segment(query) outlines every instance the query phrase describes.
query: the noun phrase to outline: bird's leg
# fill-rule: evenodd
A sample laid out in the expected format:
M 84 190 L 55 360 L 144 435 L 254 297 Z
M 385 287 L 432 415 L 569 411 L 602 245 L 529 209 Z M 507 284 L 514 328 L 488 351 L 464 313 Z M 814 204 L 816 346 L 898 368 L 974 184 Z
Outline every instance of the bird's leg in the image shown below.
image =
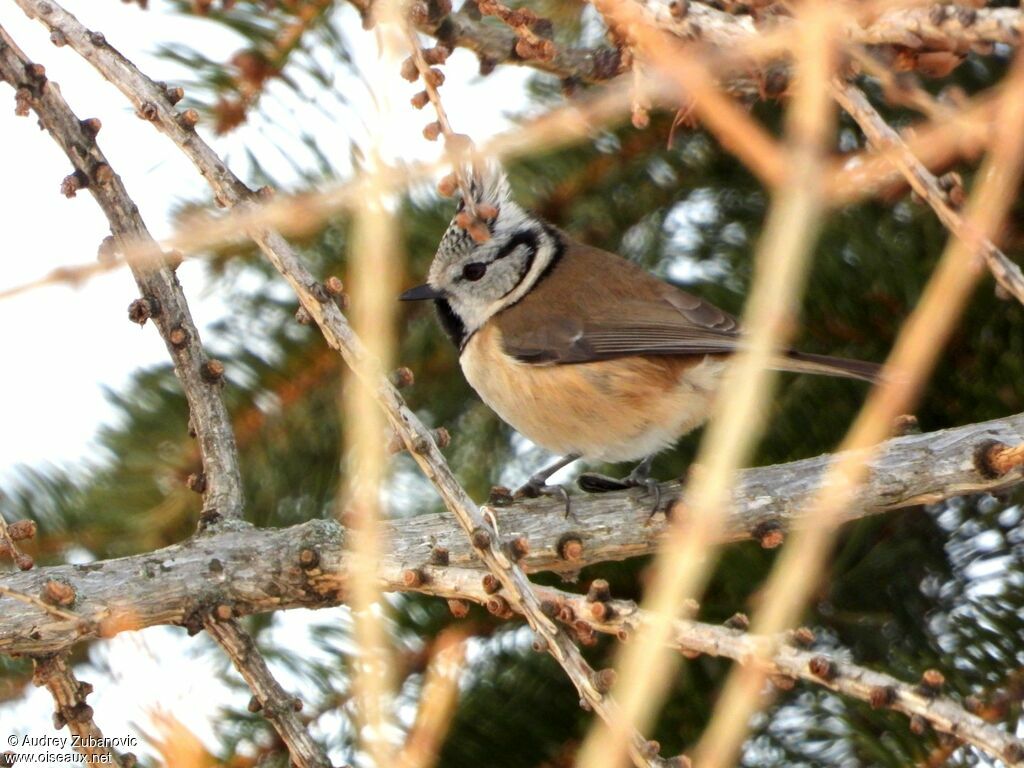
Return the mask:
M 655 500 L 651 512 L 652 517 L 658 510 L 661 500 L 661 490 L 657 481 L 650 477 L 650 471 L 655 457 L 653 453 L 645 458 L 624 478 L 613 478 L 595 473 L 585 473 L 580 475 L 577 481 L 578 486 L 587 493 L 603 493 L 637 487 L 645 487 Z
M 568 493 L 562 485 L 551 485 L 547 483 L 548 478 L 557 471 L 580 458 L 580 454 L 571 453 L 563 457 L 554 463 L 533 474 L 526 483 L 516 490 L 513 494 L 515 498 L 536 498 L 542 495 L 549 496 L 556 496 L 562 499 L 565 505 L 565 516 L 570 517 L 570 499 Z

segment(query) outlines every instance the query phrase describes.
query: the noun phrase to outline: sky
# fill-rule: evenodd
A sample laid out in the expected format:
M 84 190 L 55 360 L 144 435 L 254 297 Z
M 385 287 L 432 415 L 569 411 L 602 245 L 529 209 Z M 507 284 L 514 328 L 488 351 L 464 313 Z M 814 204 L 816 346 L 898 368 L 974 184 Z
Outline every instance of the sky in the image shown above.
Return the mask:
M 129 272 L 120 269 L 75 287 L 51 286 L 0 301 L 0 435 L 0 487 L 18 477 L 18 466 L 82 468 L 99 459 L 93 439 L 99 427 L 116 416 L 103 393 L 122 389 L 136 369 L 166 362 L 166 352 L 152 323 L 142 328 L 127 321 L 127 306 L 138 294 Z M 60 181 L 71 171 L 68 160 L 32 118 L 14 116 L 12 89 L 0 83 L 0 144 L 4 149 L 0 195 L 0 290 L 34 280 L 59 266 L 92 262 L 108 229 L 103 216 L 87 191 L 68 201 L 59 194 Z M 206 196 L 205 183 L 169 140 L 137 118 L 125 98 L 67 48 L 54 48 L 42 26 L 28 19 L 11 3 L 0 4 L 0 23 L 30 57 L 41 63 L 80 118 L 97 117 L 103 122 L 98 142 L 136 202 L 151 232 L 159 239 L 172 233 L 171 211 L 178 203 Z M 162 706 L 210 744 L 215 743 L 212 724 L 225 703 L 244 708 L 248 696 L 222 688 L 214 676 L 219 661 L 174 628 L 155 628 L 121 635 L 93 646 L 90 667 L 79 672 L 97 687 L 90 701 L 107 736 L 141 736 L 148 727 L 146 713 Z M 247 168 L 243 152 L 252 148 L 279 178 L 295 179 L 292 159 L 302 166 L 312 161 L 292 139 L 304 128 L 336 151 L 335 161 L 344 169 L 351 137 L 366 139 L 364 116 L 372 103 L 362 83 L 340 76 L 334 106 L 302 104 L 283 89 L 265 98 L 267 117 L 224 140 L 199 131 L 241 176 Z M 238 38 L 218 26 L 165 13 L 168 4 L 155 0 L 148 11 L 113 0 L 63 0 L 63 6 L 90 28 L 101 30 L 109 41 L 154 79 L 186 85 L 190 72 L 153 54 L 161 42 L 183 41 L 224 62 L 241 46 Z M 505 112 L 522 104 L 526 72 L 504 66 L 482 84 L 472 55 L 459 51 L 446 66 L 445 102 L 455 127 L 481 141 L 510 126 Z M 419 135 L 428 115 L 413 111 L 406 101 L 418 88 L 398 78 L 386 78 L 395 113 L 381 142 L 396 156 L 427 160 L 439 150 Z M 16 735 L 67 735 L 51 728 L 52 701 L 45 691 L 33 690 L 23 703 L 0 706 L 0 741 Z M 211 342 L 210 326 L 227 310 L 205 281 L 201 263 L 185 262 L 178 272 L 201 334 Z M 374 34 L 362 31 L 354 11 L 344 17 L 343 27 L 363 68 L 387 73 L 377 62 Z M 280 618 L 280 630 L 301 639 L 310 625 L 330 618 L 298 610 Z M 296 154 L 286 158 L 275 147 L 283 144 Z

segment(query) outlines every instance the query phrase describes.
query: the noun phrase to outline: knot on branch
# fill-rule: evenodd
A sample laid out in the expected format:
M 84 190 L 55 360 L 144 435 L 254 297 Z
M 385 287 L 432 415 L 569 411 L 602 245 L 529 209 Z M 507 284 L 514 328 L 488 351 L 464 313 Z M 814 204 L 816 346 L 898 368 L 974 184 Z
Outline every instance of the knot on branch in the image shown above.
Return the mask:
M 1024 466 L 1024 443 L 1014 447 L 1010 447 L 1000 441 L 990 440 L 979 444 L 974 453 L 974 466 L 983 477 L 990 479 L 995 479 L 1003 476 L 1014 469 Z
M 562 535 L 558 541 L 556 546 L 556 550 L 560 559 L 572 562 L 580 560 L 584 552 L 584 545 L 582 539 L 578 534 L 570 532 Z
M 63 581 L 55 579 L 48 579 L 44 585 L 41 596 L 44 601 L 50 604 L 64 607 L 72 605 L 75 601 L 76 597 L 76 592 L 73 586 Z
M 159 316 L 161 309 L 160 301 L 156 298 L 151 296 L 146 296 L 132 301 L 128 308 L 128 317 L 131 322 L 144 326 L 149 319 Z

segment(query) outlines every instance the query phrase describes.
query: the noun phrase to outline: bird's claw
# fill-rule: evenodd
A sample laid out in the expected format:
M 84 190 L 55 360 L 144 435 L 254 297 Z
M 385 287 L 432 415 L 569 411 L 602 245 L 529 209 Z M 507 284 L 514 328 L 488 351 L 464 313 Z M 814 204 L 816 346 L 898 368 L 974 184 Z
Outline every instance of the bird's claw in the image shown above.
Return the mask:
M 623 478 L 615 478 L 595 473 L 582 473 L 577 480 L 577 485 L 584 491 L 588 493 L 605 493 L 624 490 L 631 488 L 645 488 L 650 496 L 654 496 L 654 502 L 648 516 L 648 521 L 658 512 L 661 505 L 662 497 L 661 487 L 655 479 L 634 472 Z
M 555 484 L 548 484 L 541 479 L 532 478 L 513 493 L 513 499 L 534 498 L 545 496 L 558 497 L 563 501 L 565 508 L 565 518 L 572 516 L 570 495 L 563 486 Z
M 581 473 L 577 479 L 577 484 L 580 489 L 588 493 L 604 493 L 628 489 L 635 486 L 627 482 L 628 478 L 619 479 L 596 473 Z

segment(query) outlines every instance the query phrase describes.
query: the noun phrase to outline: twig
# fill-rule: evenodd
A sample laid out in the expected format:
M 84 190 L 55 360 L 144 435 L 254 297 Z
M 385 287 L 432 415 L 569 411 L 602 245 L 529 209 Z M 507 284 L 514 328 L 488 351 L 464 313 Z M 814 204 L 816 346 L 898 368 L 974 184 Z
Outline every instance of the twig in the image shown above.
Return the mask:
M 841 446 L 867 457 L 890 432 L 894 418 L 912 406 L 981 273 L 976 253 L 968 243 L 955 238 L 950 241 L 919 302 L 904 325 L 874 390 Z M 866 479 L 866 466 L 855 452 L 834 464 L 811 506 L 807 524 L 785 548 L 763 590 L 765 598 L 753 622 L 754 631 L 768 636 L 793 625 L 799 619 L 829 554 L 832 541 L 846 509 L 854 501 L 857 487 Z M 979 182 L 968 205 L 966 217 L 977 234 L 976 244 L 996 233 L 1015 197 L 1024 161 L 1020 149 L 1020 137 L 1024 129 L 1024 103 L 1018 97 L 1024 85 L 1024 52 L 1019 51 L 1003 85 L 1004 93 L 997 115 L 991 150 L 979 173 Z M 694 754 L 699 765 L 717 766 L 729 763 L 740 747 L 751 715 L 761 706 L 762 671 L 754 664 L 732 672 L 718 701 L 710 724 Z
M 23 92 L 45 128 L 66 153 L 76 172 L 65 183 L 89 189 L 107 218 L 118 246 L 139 248 L 151 255 L 146 264 L 129 263 L 142 296 L 129 307 L 129 319 L 142 324 L 152 319 L 164 341 L 189 404 L 192 425 L 200 445 L 204 472 L 204 521 L 239 518 L 243 511 L 243 490 L 230 417 L 220 395 L 224 365 L 207 357 L 174 269 L 161 254 L 118 175 L 112 169 L 96 142 L 99 120 L 81 121 L 71 110 L 58 89 L 50 85 L 41 66 L 32 63 L 0 27 L 0 75 Z
M 250 232 L 251 237 L 295 291 L 305 309 L 317 323 L 329 344 L 338 350 L 361 381 L 373 391 L 396 433 L 403 438 L 410 452 L 477 549 L 481 559 L 504 586 L 509 602 L 522 610 L 524 616 L 575 685 L 583 701 L 610 725 L 622 720 L 613 701 L 595 684 L 593 671 L 569 637 L 543 613 L 524 571 L 506 554 L 492 522 L 494 516 L 485 517 L 456 480 L 428 430 L 407 407 L 395 388 L 388 382 L 333 302 L 320 300 L 321 288 L 284 239 L 274 231 Z M 227 206 L 249 204 L 251 193 L 194 131 L 194 127 L 175 114 L 154 83 L 96 33 L 91 33 L 52 0 L 15 0 L 28 15 L 63 35 L 68 45 L 96 67 L 104 77 L 123 92 L 140 109 L 145 109 L 155 126 L 167 134 L 192 161 L 213 188 L 216 197 Z M 660 765 L 660 759 L 650 756 L 648 742 L 634 731 L 630 739 L 630 752 L 636 766 Z
M 764 676 L 798 679 L 828 688 L 850 698 L 870 703 L 873 708 L 888 708 L 911 717 L 921 718 L 938 731 L 956 736 L 996 758 L 1015 764 L 1024 758 L 1024 740 L 987 722 L 948 697 L 940 695 L 941 676 L 931 672 L 920 684 L 912 684 L 840 659 L 841 653 L 826 654 L 806 648 L 813 643 L 813 633 L 805 629 L 785 635 L 763 636 L 724 626 L 685 620 L 675 620 L 665 644 L 687 655 L 702 654 L 730 659 L 744 665 L 758 664 Z M 580 633 L 599 632 L 613 635 L 623 640 L 631 638 L 654 621 L 651 614 L 639 608 L 633 601 L 612 599 L 606 592 L 584 596 L 549 587 L 536 587 L 539 596 L 560 619 Z M 451 568 L 431 570 L 431 580 L 419 591 L 486 604 L 491 598 L 475 573 Z
M 17 521 L 9 525 L 0 511 L 0 558 L 9 557 L 20 570 L 30 570 L 34 565 L 34 559 L 22 550 L 16 542 L 35 537 L 37 530 L 35 521 L 27 519 Z
M 46 654 L 66 648 L 83 638 L 111 636 L 121 631 L 162 624 L 181 624 L 200 629 L 210 605 L 228 604 L 238 616 L 289 608 L 339 604 L 340 595 L 321 603 L 322 595 L 309 589 L 311 574 L 346 572 L 345 531 L 339 525 L 318 520 L 284 529 L 259 530 L 246 527 L 207 535 L 151 553 L 81 566 L 45 566 L 31 571 L 0 576 L 0 595 L 15 591 L 26 608 L 7 604 L 0 612 L 0 653 Z M 868 480 L 843 520 L 851 520 L 895 508 L 932 503 L 963 494 L 995 491 L 1020 482 L 1024 473 L 1015 468 L 1001 476 L 984 460 L 989 454 L 1003 455 L 998 446 L 1024 446 L 1024 414 L 993 421 L 888 440 L 868 463 Z M 591 564 L 651 554 L 662 542 L 663 521 L 645 527 L 651 499 L 635 491 L 575 497 L 574 505 L 585 527 L 563 519 L 561 502 L 537 501 L 501 510 L 501 526 L 510 535 L 526 539 L 529 551 L 520 562 L 527 571 L 574 571 Z M 755 538 L 767 545 L 777 545 L 789 530 L 803 526 L 809 503 L 828 467 L 842 457 L 826 455 L 793 463 L 745 470 L 739 474 L 722 542 Z M 382 564 L 387 589 L 401 589 L 403 571 L 424 567 L 441 556 L 453 566 L 484 575 L 474 549 L 444 514 L 424 514 L 384 524 L 387 556 Z M 75 614 L 30 597 L 42 594 L 48 581 L 63 582 L 76 590 Z M 681 490 L 676 482 L 662 485 L 666 505 Z M 174 564 L 156 580 L 152 562 Z M 211 583 L 210 573 L 223 573 L 223 578 Z M 131 582 L 134 590 L 126 596 L 123 584 Z
M 959 50 L 982 43 L 1001 43 L 1012 46 L 1019 46 L 1021 25 L 1024 17 L 1020 8 L 976 8 L 969 4 L 935 4 L 929 3 L 884 12 L 866 26 L 850 26 L 846 32 L 852 41 L 865 45 L 908 44 L 936 50 Z
M 989 142 L 997 99 L 994 94 L 995 89 L 990 89 L 948 115 L 930 122 L 916 124 L 904 141 L 912 153 L 926 168 L 946 167 L 961 157 L 975 159 Z M 853 204 L 861 200 L 882 194 L 894 188 L 903 188 L 906 183 L 904 176 L 894 165 L 888 154 L 872 149 L 844 157 L 831 175 L 828 192 L 830 202 L 835 208 Z
M 410 57 L 424 86 L 424 91 L 435 112 L 437 119 L 436 127 L 444 138 L 446 152 L 452 165 L 454 177 L 467 211 L 475 220 L 479 217 L 469 181 L 465 173 L 465 163 L 466 137 L 457 137 L 452 128 L 438 90 L 442 81 L 438 77 L 440 70 L 432 70 L 424 55 L 418 39 L 409 22 L 404 18 L 399 21 L 411 52 Z M 443 58 L 447 58 L 447 50 L 444 48 Z
M 94 721 L 92 707 L 86 703 L 86 699 L 93 689 L 91 684 L 77 680 L 64 655 L 34 658 L 33 683 L 38 686 L 45 686 L 52 696 L 56 705 L 54 716 L 54 726 L 59 729 L 66 725 L 75 738 L 73 749 L 86 756 L 86 763 L 117 765 L 121 768 L 132 768 L 136 763 L 135 755 L 130 752 L 122 753 L 114 748 L 123 738 L 106 738 Z
M 657 25 L 642 5 L 616 0 L 594 0 L 593 4 L 611 28 L 628 41 L 641 56 L 678 88 L 680 101 L 688 105 L 720 142 L 768 186 L 778 186 L 786 176 L 785 159 L 776 141 L 743 109 L 721 91 L 711 69 L 679 40 Z
M 896 73 L 869 53 L 857 46 L 850 46 L 847 51 L 851 58 L 860 68 L 864 74 L 878 81 L 882 89 L 884 97 L 888 102 L 912 108 L 934 121 L 944 120 L 955 116 L 957 110 L 939 100 L 927 91 L 916 82 L 909 82 L 898 77 Z
M 36 607 L 51 617 L 63 622 L 70 622 L 74 624 L 76 634 L 84 634 L 88 632 L 86 624 L 82 617 L 72 612 L 63 610 L 38 597 L 9 586 L 0 585 L 0 596 L 5 596 L 18 601 L 24 604 Z M 37 569 L 38 574 L 42 569 Z M 60 581 L 51 579 L 48 581 Z M 40 591 L 46 587 L 41 587 Z
M 261 712 L 270 722 L 288 747 L 291 760 L 301 768 L 330 768 L 331 764 L 322 748 L 313 740 L 298 714 L 302 707 L 301 700 L 288 694 L 272 675 L 263 657 L 251 636 L 232 618 L 221 620 L 209 615 L 204 623 L 206 630 L 225 651 L 254 694 L 249 710 Z
M 989 238 L 984 237 L 949 204 L 946 192 L 940 187 L 938 179 L 916 158 L 896 131 L 888 125 L 859 88 L 835 78 L 832 83 L 833 94 L 843 109 L 851 115 L 871 142 L 899 169 L 913 189 L 931 206 L 942 223 L 955 235 L 962 240 L 971 252 L 982 255 L 999 284 L 1019 301 L 1024 303 L 1024 273 Z
M 970 5 L 943 5 L 941 13 L 932 10 L 937 4 L 891 10 L 884 8 L 875 18 L 861 22 L 850 20 L 844 24 L 843 34 L 850 42 L 866 45 L 912 45 L 922 50 L 947 51 L 996 42 L 1012 45 L 1019 44 L 1018 27 L 1023 14 L 1019 8 L 976 8 Z M 500 64 L 513 64 L 531 67 L 556 76 L 595 83 L 611 80 L 620 74 L 620 52 L 609 46 L 590 48 L 556 48 L 552 58 L 524 58 L 514 54 L 518 36 L 509 28 L 492 26 L 472 17 L 465 8 L 453 13 L 421 16 L 416 19 L 417 31 L 434 37 L 448 47 L 463 47 L 476 52 L 488 69 Z M 689 37 L 732 48 L 742 39 L 766 34 L 766 24 L 754 22 L 751 16 L 723 12 L 699 0 L 690 0 L 682 5 L 685 17 L 678 25 Z M 650 0 L 643 3 L 649 13 L 668 16 L 665 4 Z M 365 15 L 370 13 L 371 0 L 349 0 Z M 787 21 L 773 15 L 770 22 L 777 25 Z M 780 47 L 776 56 L 786 57 L 785 47 Z

